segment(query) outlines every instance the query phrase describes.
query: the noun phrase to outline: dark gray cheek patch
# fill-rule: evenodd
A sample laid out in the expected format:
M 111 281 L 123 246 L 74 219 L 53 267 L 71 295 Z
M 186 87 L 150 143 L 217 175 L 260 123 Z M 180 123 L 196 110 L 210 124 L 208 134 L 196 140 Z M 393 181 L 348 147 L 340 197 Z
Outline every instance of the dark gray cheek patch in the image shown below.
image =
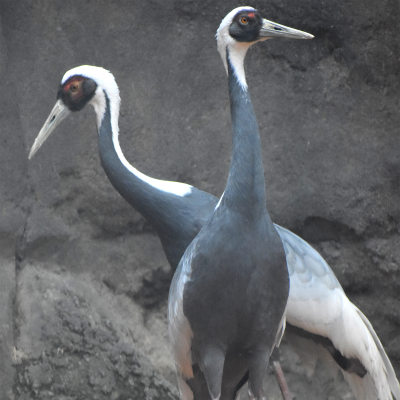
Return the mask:
M 97 85 L 95 81 L 91 79 L 87 79 L 82 82 L 82 90 L 84 95 L 90 95 L 92 96 L 91 99 L 96 91 Z
M 79 94 L 77 92 L 74 97 L 69 91 L 65 91 L 62 85 L 59 90 L 57 95 L 57 99 L 61 100 L 70 111 L 74 112 L 82 110 L 87 104 L 94 96 L 97 88 L 95 81 L 89 78 L 82 81 L 81 88 Z
M 260 24 L 254 22 L 249 24 L 245 26 L 241 26 L 237 21 L 234 21 L 229 28 L 229 33 L 232 38 L 239 42 L 255 42 L 259 37 Z

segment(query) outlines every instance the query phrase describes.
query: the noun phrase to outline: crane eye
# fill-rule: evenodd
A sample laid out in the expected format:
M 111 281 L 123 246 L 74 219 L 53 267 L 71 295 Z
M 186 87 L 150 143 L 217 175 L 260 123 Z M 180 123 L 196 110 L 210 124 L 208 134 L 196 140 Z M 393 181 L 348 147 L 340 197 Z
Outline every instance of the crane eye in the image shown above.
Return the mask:
M 242 17 L 240 20 L 241 23 L 245 25 L 248 23 L 248 18 L 246 17 Z
M 70 87 L 70 91 L 72 92 L 76 92 L 78 89 L 78 85 L 74 83 L 72 83 Z

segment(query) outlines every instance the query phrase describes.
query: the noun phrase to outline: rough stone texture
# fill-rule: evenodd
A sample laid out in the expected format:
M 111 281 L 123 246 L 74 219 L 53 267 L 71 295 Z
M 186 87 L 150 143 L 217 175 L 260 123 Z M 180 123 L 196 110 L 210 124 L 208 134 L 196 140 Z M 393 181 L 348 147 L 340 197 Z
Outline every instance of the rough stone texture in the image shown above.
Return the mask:
M 120 139 L 126 158 L 140 170 L 153 177 L 186 182 L 217 195 L 222 194 L 229 168 L 231 149 L 228 101 L 225 74 L 213 37 L 222 17 L 240 2 L 180 1 L 38 0 L 0 0 L 0 138 L 0 202 L 0 290 L 0 398 L 110 399 L 147 398 L 173 398 L 174 392 L 158 373 L 173 381 L 167 342 L 165 304 L 171 272 L 152 228 L 120 198 L 108 182 L 99 162 L 94 111 L 88 108 L 65 121 L 29 163 L 27 153 L 53 105 L 59 81 L 66 70 L 82 64 L 100 65 L 112 71 L 121 89 Z M 329 262 L 352 301 L 369 317 L 400 376 L 400 253 L 400 218 L 399 95 L 398 1 L 300 1 L 274 0 L 251 2 L 270 19 L 315 34 L 314 41 L 270 41 L 253 47 L 246 60 L 248 80 L 261 131 L 267 187 L 268 206 L 274 221 L 294 231 L 313 244 Z M 310 381 L 295 355 L 284 347 L 282 355 L 291 386 L 298 399 L 349 398 L 347 385 L 334 383 L 320 372 Z M 279 398 L 279 393 L 271 387 L 271 398 Z
M 1 278 L 0 283 L 0 352 L 2 361 L 0 365 L 0 398 L 7 399 L 12 393 L 11 389 L 15 378 L 15 371 L 12 358 L 14 342 L 13 304 L 13 300 L 15 295 L 15 264 L 13 258 L 7 260 L 2 257 L 0 263 Z
M 140 309 L 128 301 L 126 297 L 113 294 L 102 285 L 96 284 L 85 275 L 75 276 L 50 272 L 39 266 L 28 265 L 24 268 L 19 277 L 19 289 L 17 297 L 18 313 L 16 317 L 19 329 L 18 338 L 14 359 L 18 375 L 15 390 L 21 399 L 52 399 L 56 398 L 77 399 L 126 399 L 177 400 L 177 390 L 157 372 L 144 354 L 157 353 L 158 332 L 151 332 L 144 327 L 143 320 Z M 148 347 L 142 345 L 151 338 L 154 343 L 152 351 Z M 138 339 L 142 346 L 138 346 Z

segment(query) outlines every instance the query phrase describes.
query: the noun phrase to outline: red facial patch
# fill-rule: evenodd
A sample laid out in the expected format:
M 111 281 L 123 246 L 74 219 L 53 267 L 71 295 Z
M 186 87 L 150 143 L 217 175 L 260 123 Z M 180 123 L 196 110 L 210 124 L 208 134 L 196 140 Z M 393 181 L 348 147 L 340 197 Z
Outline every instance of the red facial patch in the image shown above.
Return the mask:
M 249 13 L 248 12 L 248 17 L 253 18 L 255 18 L 255 13 L 253 12 Z
M 80 76 L 74 76 L 70 78 L 69 78 L 63 86 L 63 89 L 66 91 L 68 91 L 71 85 L 72 84 L 76 82 L 80 82 L 84 80 L 84 78 Z

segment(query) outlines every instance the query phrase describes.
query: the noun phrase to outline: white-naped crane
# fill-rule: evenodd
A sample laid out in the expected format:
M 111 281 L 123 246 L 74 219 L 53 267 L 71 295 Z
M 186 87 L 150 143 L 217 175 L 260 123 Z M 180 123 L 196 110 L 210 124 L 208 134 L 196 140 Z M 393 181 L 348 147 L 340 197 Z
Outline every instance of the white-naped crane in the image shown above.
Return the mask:
M 57 102 L 34 143 L 29 156 L 31 158 L 58 124 L 72 111 L 80 111 L 87 103 L 94 106 L 97 118 L 101 162 L 111 182 L 118 192 L 152 224 L 158 234 L 170 265 L 175 270 L 185 250 L 211 215 L 218 201 L 214 196 L 185 184 L 153 179 L 141 173 L 129 164 L 123 155 L 118 141 L 119 91 L 112 74 L 100 67 L 82 66 L 69 71 L 64 75 L 59 89 Z M 392 366 L 380 342 L 368 320 L 347 298 L 331 269 L 319 254 L 303 240 L 288 230 L 275 225 L 284 246 L 290 278 L 290 289 L 287 310 L 287 330 L 293 331 L 293 337 L 303 336 L 310 342 L 319 343 L 332 355 L 349 381 L 358 400 L 374 398 L 384 399 L 391 398 L 390 391 L 400 400 L 399 385 Z
M 273 349 L 280 341 L 285 328 L 285 312 L 289 289 L 289 277 L 283 245 L 266 209 L 266 192 L 258 126 L 245 79 L 244 60 L 247 51 L 252 44 L 273 37 L 288 37 L 308 40 L 312 35 L 276 24 L 261 17 L 258 11 L 250 7 L 240 7 L 230 12 L 223 20 L 217 32 L 218 49 L 227 71 L 231 114 L 233 150 L 229 174 L 224 193 L 209 219 L 186 250 L 178 266 L 170 287 L 168 307 L 169 330 L 182 400 L 235 400 L 244 383 L 248 382 L 248 391 L 250 400 L 266 400 L 262 385 Z

